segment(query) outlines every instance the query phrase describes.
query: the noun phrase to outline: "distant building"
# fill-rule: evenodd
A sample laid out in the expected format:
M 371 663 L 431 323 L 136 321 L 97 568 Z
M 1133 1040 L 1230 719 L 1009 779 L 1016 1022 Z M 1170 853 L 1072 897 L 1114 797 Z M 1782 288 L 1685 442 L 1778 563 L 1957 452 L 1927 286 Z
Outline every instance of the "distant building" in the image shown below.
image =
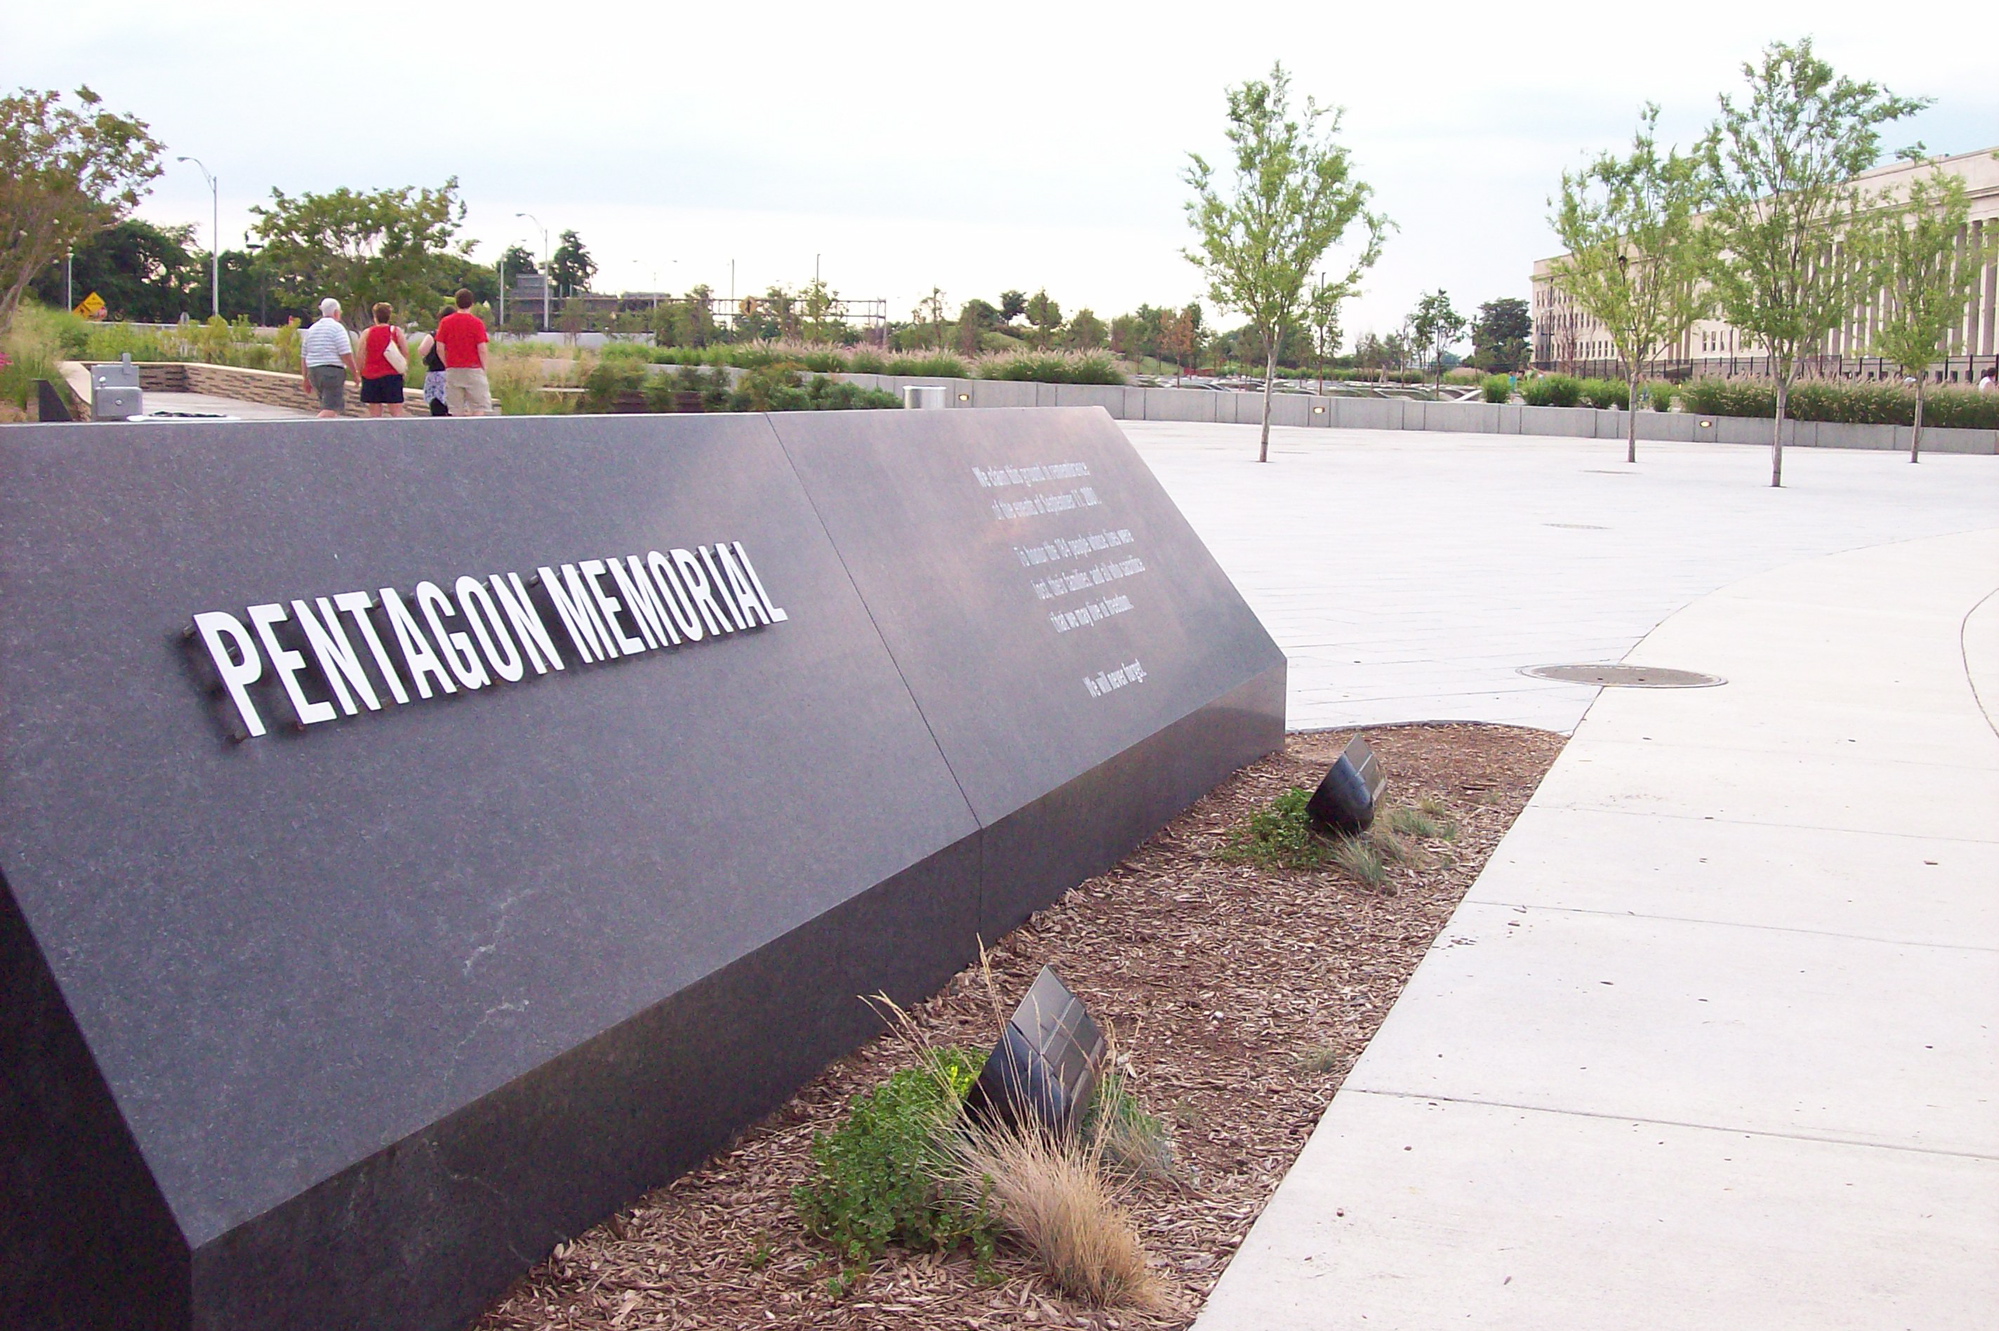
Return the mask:
M 1533 362 L 1536 368 L 1588 375 L 1617 375 L 1616 353 L 1602 324 L 1576 307 L 1571 297 L 1554 286 L 1551 272 L 1561 256 L 1535 262 L 1532 272 Z M 1683 340 L 1650 366 L 1650 373 L 1674 376 L 1766 375 L 1767 359 L 1754 340 L 1719 319 L 1696 323 Z M 1974 367 L 1984 367 L 1999 357 L 1999 261 L 1984 267 L 1962 324 L 1950 332 L 1944 359 L 1934 364 L 1930 374 L 1939 382 L 1975 382 Z M 1847 324 L 1833 332 L 1823 350 L 1808 363 L 1808 369 L 1824 376 L 1870 379 L 1895 376 L 1896 369 L 1865 353 L 1882 311 L 1879 298 L 1854 310 Z M 1970 201 L 1967 235 L 1975 241 L 1999 233 L 1999 161 L 1991 149 L 1938 159 L 1934 166 L 1965 178 Z M 1862 174 L 1859 180 L 1868 191 L 1905 190 L 1910 177 L 1931 166 L 1900 162 Z

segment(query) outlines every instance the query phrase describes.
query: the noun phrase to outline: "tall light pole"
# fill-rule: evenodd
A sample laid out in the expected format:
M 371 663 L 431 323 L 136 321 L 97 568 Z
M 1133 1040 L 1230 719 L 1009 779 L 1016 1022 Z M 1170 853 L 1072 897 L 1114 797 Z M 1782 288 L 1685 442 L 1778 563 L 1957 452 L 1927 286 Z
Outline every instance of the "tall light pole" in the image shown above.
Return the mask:
M 219 315 L 219 182 L 199 159 L 191 156 L 181 156 L 176 159 L 183 163 L 191 162 L 197 166 L 211 187 L 212 205 L 212 217 L 211 238 L 212 242 L 211 277 L 212 315 Z
M 74 248 L 71 244 L 66 250 L 65 269 L 65 303 L 67 308 L 74 309 L 75 303 L 73 295 L 73 260 Z
M 516 217 L 532 221 L 540 230 L 543 241 L 543 263 L 542 267 L 543 289 L 543 332 L 547 331 L 551 325 L 550 306 L 550 287 L 548 229 L 531 213 L 519 212 Z

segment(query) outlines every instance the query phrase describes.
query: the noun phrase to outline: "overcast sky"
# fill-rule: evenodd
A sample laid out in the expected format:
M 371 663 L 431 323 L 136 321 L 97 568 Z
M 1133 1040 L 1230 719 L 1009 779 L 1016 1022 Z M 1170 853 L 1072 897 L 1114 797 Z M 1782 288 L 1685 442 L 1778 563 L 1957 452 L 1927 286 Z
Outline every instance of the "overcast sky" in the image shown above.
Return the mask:
M 1464 311 L 1498 295 L 1527 296 L 1530 263 L 1552 251 L 1545 205 L 1563 166 L 1627 141 L 1642 101 L 1659 101 L 1668 138 L 1692 139 L 1763 43 L 1811 34 L 1837 69 L 1938 103 L 1890 134 L 1889 148 L 1921 138 L 1934 153 L 1999 147 L 1999 28 L 1971 3 L 1925 4 L 1914 22 L 1877 6 L 1795 3 L 1370 5 L 1365 12 L 1324 4 L 1106 6 L 1017 0 L 1004 6 L 648 3 L 328 5 L 305 3 L 69 3 L 0 6 L 0 87 L 92 85 L 113 108 L 145 118 L 171 154 L 143 214 L 210 230 L 208 188 L 178 154 L 198 155 L 220 178 L 224 247 L 240 246 L 250 207 L 270 193 L 460 182 L 480 257 L 542 236 L 518 211 L 580 234 L 600 263 L 599 290 L 711 287 L 746 293 L 823 274 L 843 296 L 887 298 L 898 319 L 935 285 L 948 303 L 1045 286 L 1067 312 L 1088 305 L 1101 315 L 1198 296 L 1198 277 L 1183 258 L 1186 152 L 1220 153 L 1224 87 L 1286 62 L 1298 91 L 1346 108 L 1343 137 L 1397 231 L 1345 322 L 1350 331 L 1393 328 L 1423 290 L 1444 287 Z

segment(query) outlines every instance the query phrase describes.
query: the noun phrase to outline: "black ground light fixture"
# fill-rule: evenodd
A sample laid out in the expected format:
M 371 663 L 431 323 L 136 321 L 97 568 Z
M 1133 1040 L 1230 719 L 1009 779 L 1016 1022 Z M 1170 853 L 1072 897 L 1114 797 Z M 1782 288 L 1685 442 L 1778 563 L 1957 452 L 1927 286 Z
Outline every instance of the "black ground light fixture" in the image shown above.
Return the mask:
M 1105 1038 L 1084 1007 L 1050 967 L 1044 966 L 1004 1029 L 966 1101 L 970 1113 L 996 1113 L 1019 1125 L 1030 1115 L 1057 1133 L 1068 1131 L 1079 1122 L 1094 1093 L 1098 1063 L 1107 1048 Z
M 1314 819 L 1338 832 L 1351 835 L 1364 831 L 1371 825 L 1386 779 L 1374 752 L 1361 737 L 1355 736 L 1325 776 L 1308 803 L 1307 812 Z

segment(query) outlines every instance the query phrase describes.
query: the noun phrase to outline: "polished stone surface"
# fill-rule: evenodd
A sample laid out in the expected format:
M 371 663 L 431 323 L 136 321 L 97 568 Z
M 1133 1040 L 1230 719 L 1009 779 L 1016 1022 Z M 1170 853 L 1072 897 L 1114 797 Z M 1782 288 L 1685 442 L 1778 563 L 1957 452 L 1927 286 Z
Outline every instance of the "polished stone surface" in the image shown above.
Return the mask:
M 158 1325 L 178 1325 L 177 1297 L 203 1326 L 456 1326 L 548 1246 L 686 1167 L 870 1030 L 858 993 L 919 997 L 963 964 L 995 917 L 1017 918 L 1092 872 L 1282 734 L 1282 659 L 1107 418 L 1088 412 L 997 413 L 974 443 L 936 433 L 952 417 L 872 413 L 781 423 L 758 417 L 255 423 L 45 427 L 0 437 L 0 856 L 10 988 L 34 1000 L 0 1015 L 9 1076 L 49 1083 L 25 1090 L 24 1158 L 61 1165 L 60 1106 L 82 1104 L 131 1146 L 93 1153 L 108 1172 L 68 1199 L 75 1210 L 141 1199 L 127 1227 L 156 1248 Z M 196 683 L 203 653 L 181 637 L 193 614 L 278 601 L 492 574 L 740 540 L 783 621 L 666 650 L 567 669 L 294 729 L 269 678 L 249 689 L 270 733 L 233 743 L 231 703 Z M 1078 534 L 1042 484 L 1004 490 L 1041 508 L 999 523 L 965 467 L 933 468 L 952 455 L 1086 463 L 1108 510 L 1152 559 L 1129 611 L 1058 635 L 1014 547 Z M 9 1291 L 58 1325 L 76 1284 L 45 1261 Z M 28 1269 L 26 1238 L 3 1230 L 9 1277 Z M 10 1195 L 49 1208 L 62 1189 L 10 1183 Z M 1025 780 L 1001 778 L 1021 754 L 1043 755 Z M 309 669 L 307 703 L 328 695 Z

